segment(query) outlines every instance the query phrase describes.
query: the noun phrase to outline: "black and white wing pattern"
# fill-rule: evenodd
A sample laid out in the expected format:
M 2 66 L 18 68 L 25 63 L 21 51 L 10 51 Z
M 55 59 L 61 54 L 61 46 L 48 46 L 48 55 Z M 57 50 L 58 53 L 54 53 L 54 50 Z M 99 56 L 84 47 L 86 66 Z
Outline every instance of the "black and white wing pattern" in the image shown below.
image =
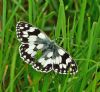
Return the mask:
M 46 34 L 39 29 L 35 27 L 34 28 L 31 24 L 21 21 L 19 21 L 16 26 L 16 32 L 18 40 L 22 43 L 21 44 L 19 48 L 20 55 L 23 60 L 27 63 L 31 65 L 32 65 L 33 68 L 38 71 L 42 72 L 46 72 L 46 73 L 51 71 L 52 70 L 57 73 L 64 74 L 68 73 L 72 74 L 76 74 L 74 73 L 78 72 L 77 66 L 73 59 L 71 57 L 65 50 L 60 47 L 54 42 L 48 38 Z

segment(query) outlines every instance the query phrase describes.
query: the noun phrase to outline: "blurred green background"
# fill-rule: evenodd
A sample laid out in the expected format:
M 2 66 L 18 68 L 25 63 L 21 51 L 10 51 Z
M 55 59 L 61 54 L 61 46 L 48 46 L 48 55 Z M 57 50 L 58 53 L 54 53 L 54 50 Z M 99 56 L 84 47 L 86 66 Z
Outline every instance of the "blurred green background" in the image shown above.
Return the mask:
M 0 92 L 100 92 L 100 0 L 4 0 L 0 1 Z M 67 75 L 69 74 L 63 75 L 53 73 L 55 72 L 46 73 L 48 74 L 37 72 L 29 65 L 28 65 L 20 58 L 18 48 L 20 44 L 17 39 L 16 36 L 16 24 L 19 20 L 26 21 L 43 30 L 52 40 L 55 39 L 56 43 L 70 53 L 71 55 L 74 59 L 78 66 L 78 72 L 75 76 Z

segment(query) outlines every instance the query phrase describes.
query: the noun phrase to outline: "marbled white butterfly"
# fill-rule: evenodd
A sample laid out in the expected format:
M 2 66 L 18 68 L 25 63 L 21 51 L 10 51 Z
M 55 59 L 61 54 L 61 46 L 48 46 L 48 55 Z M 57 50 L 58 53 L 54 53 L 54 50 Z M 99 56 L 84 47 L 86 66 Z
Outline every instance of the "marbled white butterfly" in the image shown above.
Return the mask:
M 18 40 L 22 43 L 21 44 L 19 48 L 20 56 L 25 62 L 31 65 L 32 65 L 33 68 L 38 71 L 42 72 L 46 72 L 46 73 L 51 71 L 52 70 L 57 73 L 62 74 L 71 73 L 69 74 L 74 74 L 78 71 L 77 66 L 73 59 L 71 57 L 65 50 L 60 47 L 53 41 L 48 38 L 46 34 L 36 27 L 32 27 L 32 25 L 28 23 L 21 21 L 17 23 L 16 28 L 16 32 Z

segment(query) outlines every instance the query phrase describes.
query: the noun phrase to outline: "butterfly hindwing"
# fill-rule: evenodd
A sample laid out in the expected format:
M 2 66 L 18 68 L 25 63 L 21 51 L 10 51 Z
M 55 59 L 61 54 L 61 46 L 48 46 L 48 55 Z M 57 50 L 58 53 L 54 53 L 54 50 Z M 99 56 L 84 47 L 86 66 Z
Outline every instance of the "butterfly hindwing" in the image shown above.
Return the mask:
M 31 65 L 32 65 L 33 68 L 38 71 L 45 72 L 47 72 L 45 73 L 52 71 L 50 70 L 54 70 L 56 73 L 65 74 L 67 73 L 74 74 L 77 72 L 77 66 L 76 64 L 69 54 L 55 43 L 49 39 L 45 33 L 41 32 L 38 28 L 34 27 L 32 27 L 32 25 L 28 23 L 21 21 L 17 23 L 16 28 L 16 32 L 18 40 L 22 43 L 21 44 L 19 48 L 20 55 L 23 60 L 27 63 Z M 39 50 L 41 53 L 39 56 L 38 54 Z M 37 58 L 38 55 L 39 57 Z
M 27 63 L 30 64 L 34 63 L 34 56 L 35 56 L 37 52 L 36 51 L 38 50 L 33 50 L 37 47 L 33 44 L 30 44 L 26 43 L 28 44 L 24 43 L 26 44 L 21 44 L 19 48 L 20 55 L 23 60 Z
M 46 57 L 45 56 L 49 53 L 45 52 L 44 55 L 40 55 L 42 56 L 38 59 L 35 58 L 36 55 L 39 49 L 38 49 L 36 44 L 28 44 L 24 43 L 26 44 L 21 44 L 19 50 L 21 58 L 27 63 L 32 65 L 32 66 L 35 70 L 44 72 L 48 72 L 52 70 L 52 64 L 50 63 L 51 59 Z M 41 49 L 42 51 L 42 48 Z

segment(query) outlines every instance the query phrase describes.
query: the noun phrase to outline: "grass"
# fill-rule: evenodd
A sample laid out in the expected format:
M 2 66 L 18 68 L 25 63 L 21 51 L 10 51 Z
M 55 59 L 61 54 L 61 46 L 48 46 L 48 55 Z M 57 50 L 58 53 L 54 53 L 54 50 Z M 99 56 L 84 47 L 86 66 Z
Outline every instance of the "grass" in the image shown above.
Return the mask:
M 43 1 L 31 0 L 24 0 L 26 1 L 18 0 L 13 0 L 9 2 L 7 0 L 3 0 L 3 12 L 1 17 L 2 23 L 2 31 L 0 31 L 0 40 L 2 44 L 0 44 L 0 92 L 21 92 L 19 91 L 26 92 L 79 92 L 100 92 L 100 14 L 100 7 L 99 9 L 100 4 L 99 0 L 89 0 L 91 1 L 85 0 L 81 1 L 73 0 L 58 0 L 60 1 L 52 0 Z M 19 55 L 18 48 L 20 44 L 17 39 L 16 36 L 16 23 L 20 20 L 21 20 L 29 22 L 38 27 L 47 33 L 50 38 L 52 39 L 54 38 L 59 45 L 68 51 L 75 60 L 78 66 L 78 72 L 75 76 L 67 75 L 61 75 L 53 73 L 55 72 L 46 73 L 48 74 L 37 72 L 29 65 L 28 65 L 21 59 Z

